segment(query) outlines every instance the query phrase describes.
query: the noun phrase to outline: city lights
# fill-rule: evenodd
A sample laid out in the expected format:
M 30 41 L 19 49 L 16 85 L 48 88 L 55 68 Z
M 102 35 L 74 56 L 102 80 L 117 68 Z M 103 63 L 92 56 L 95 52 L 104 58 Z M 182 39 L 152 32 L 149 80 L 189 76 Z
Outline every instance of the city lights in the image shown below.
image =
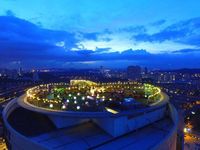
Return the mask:
M 101 105 L 108 108 L 107 105 L 111 105 L 108 103 L 117 103 L 121 105 L 125 104 L 126 98 L 130 98 L 134 99 L 135 103 L 129 103 L 129 105 L 134 105 L 137 101 L 137 103 L 145 106 L 160 100 L 160 94 L 161 90 L 159 88 L 149 84 L 143 84 L 131 82 L 122 82 L 98 83 L 91 82 L 87 80 L 73 80 L 72 84 L 58 84 L 60 83 L 52 84 L 54 83 L 48 84 L 40 85 L 27 90 L 27 102 L 28 102 L 38 107 L 45 107 L 47 103 L 51 109 L 60 110 L 58 109 L 65 110 L 67 107 L 67 110 L 74 110 L 74 106 L 78 110 L 81 105 L 86 109 L 95 109 L 103 111 L 103 107 L 96 107 Z M 134 98 L 136 94 L 138 98 Z M 140 99 L 146 99 L 145 100 L 140 101 Z M 122 97 L 120 99 L 115 97 Z M 113 108 L 109 108 L 108 110 L 112 109 Z
M 49 107 L 52 108 L 53 108 L 53 104 L 50 104 Z

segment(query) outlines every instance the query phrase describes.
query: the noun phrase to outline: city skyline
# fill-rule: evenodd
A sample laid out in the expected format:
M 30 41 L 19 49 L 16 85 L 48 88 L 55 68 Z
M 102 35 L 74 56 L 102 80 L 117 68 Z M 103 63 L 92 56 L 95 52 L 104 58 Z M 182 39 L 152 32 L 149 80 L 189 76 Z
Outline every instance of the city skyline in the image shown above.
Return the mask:
M 114 149 L 127 150 L 147 150 L 151 149 L 160 150 L 189 150 L 200 149 L 200 16 L 200 1 L 194 0 L 167 0 L 163 1 L 157 0 L 38 0 L 31 1 L 23 0 L 0 0 L 0 137 L 0 150 L 20 150 L 24 149 L 35 150 L 53 149 L 58 150 L 85 150 L 89 149 L 96 150 L 110 150 Z

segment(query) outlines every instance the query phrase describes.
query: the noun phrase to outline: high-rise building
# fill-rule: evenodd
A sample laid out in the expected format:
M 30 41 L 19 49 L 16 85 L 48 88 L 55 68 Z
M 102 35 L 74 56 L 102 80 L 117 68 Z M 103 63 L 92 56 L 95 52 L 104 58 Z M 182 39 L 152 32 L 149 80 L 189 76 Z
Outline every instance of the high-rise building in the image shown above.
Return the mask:
M 142 75 L 141 71 L 141 67 L 139 66 L 129 66 L 127 69 L 127 75 L 128 79 L 135 80 L 136 80 L 136 81 L 141 79 Z
M 3 118 L 5 129 L 5 134 L 7 145 L 10 150 L 46 150 L 50 149 L 59 150 L 80 150 L 88 150 L 86 149 L 103 150 L 117 149 L 126 150 L 145 150 L 149 149 L 160 150 L 176 150 L 177 146 L 177 139 L 178 117 L 176 109 L 169 103 L 169 97 L 158 88 L 150 85 L 145 85 L 133 82 L 103 83 L 98 83 L 94 84 L 87 81 L 81 80 L 81 84 L 74 84 L 79 87 L 76 90 L 84 86 L 91 89 L 86 92 L 87 96 L 80 92 L 74 93 L 74 86 L 65 83 L 59 84 L 40 85 L 29 89 L 25 95 L 11 101 L 5 108 L 3 112 Z M 134 87 L 133 93 L 137 92 L 137 87 L 140 92 L 143 85 L 146 93 L 151 99 L 147 100 L 150 104 L 143 105 L 138 101 L 140 96 L 144 100 L 144 95 L 137 95 L 137 99 L 124 97 L 119 92 L 127 89 L 127 90 L 130 95 L 130 86 Z M 109 98 L 108 92 L 111 87 L 116 88 L 116 94 L 121 95 L 119 98 L 122 103 L 118 103 L 116 99 Z M 54 98 L 46 98 L 45 90 L 46 92 L 50 85 L 52 86 L 55 92 Z M 104 90 L 108 90 L 100 99 L 99 90 L 102 95 Z M 63 98 L 58 92 L 65 93 L 63 96 L 69 98 Z M 59 94 L 55 96 L 57 92 Z
M 21 66 L 18 70 L 18 74 L 19 76 L 23 76 L 23 70 Z
M 39 77 L 38 71 L 34 71 L 33 74 L 33 82 L 38 82 L 40 80 Z

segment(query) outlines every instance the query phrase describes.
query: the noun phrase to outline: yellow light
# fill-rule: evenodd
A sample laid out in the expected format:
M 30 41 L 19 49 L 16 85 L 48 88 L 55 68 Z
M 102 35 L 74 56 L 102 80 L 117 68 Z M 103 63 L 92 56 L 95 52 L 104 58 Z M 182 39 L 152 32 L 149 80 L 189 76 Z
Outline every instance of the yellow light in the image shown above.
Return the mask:
M 187 128 L 185 128 L 183 129 L 184 133 L 187 133 Z
M 105 107 L 108 112 L 115 114 L 119 113 L 119 112 L 114 110 L 107 107 Z

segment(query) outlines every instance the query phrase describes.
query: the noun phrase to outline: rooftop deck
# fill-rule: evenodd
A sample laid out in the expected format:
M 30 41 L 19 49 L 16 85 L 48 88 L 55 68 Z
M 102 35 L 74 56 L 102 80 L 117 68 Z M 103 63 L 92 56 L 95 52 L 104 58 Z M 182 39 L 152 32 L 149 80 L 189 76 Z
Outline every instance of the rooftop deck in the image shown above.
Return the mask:
M 143 149 L 148 149 L 152 148 L 155 144 L 159 143 L 161 139 L 165 137 L 169 132 L 173 126 L 173 122 L 168 118 L 167 117 L 163 119 L 145 127 L 138 130 L 122 136 L 115 138 L 114 138 L 100 128 L 92 122 L 88 122 L 80 125 L 68 128 L 59 129 L 54 131 L 30 138 L 34 141 L 42 145 L 48 149 L 61 150 L 74 149 L 78 150 L 79 148 L 80 150 L 87 149 L 96 149 L 100 150 L 107 149 L 113 149 L 113 145 L 116 149 L 133 149 L 138 150 L 142 148 Z

